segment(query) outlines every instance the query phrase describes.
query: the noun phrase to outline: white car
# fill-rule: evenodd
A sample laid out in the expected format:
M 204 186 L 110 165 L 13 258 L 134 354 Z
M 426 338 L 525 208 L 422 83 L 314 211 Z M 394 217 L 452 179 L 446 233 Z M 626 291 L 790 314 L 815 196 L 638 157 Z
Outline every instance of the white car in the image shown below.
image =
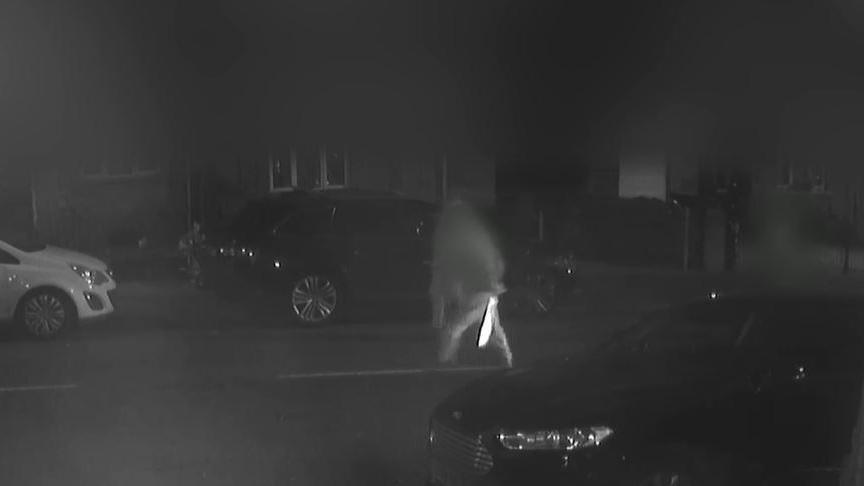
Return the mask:
M 117 287 L 112 274 L 105 263 L 96 258 L 78 252 L 50 246 L 24 238 L 10 238 L 4 235 L 0 239 L 0 321 L 12 320 L 33 336 L 40 338 L 50 338 L 76 325 L 79 320 L 107 316 L 115 310 L 110 293 Z

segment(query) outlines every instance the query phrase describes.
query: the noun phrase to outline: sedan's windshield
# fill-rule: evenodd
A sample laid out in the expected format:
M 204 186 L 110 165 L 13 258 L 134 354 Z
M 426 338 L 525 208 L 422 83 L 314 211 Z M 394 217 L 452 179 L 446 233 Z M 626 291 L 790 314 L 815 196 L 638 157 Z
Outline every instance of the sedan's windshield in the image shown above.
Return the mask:
M 742 332 L 746 332 L 750 316 L 744 308 L 718 303 L 699 303 L 669 308 L 648 313 L 633 325 L 627 327 L 617 332 L 602 348 L 626 352 L 683 351 L 696 351 L 712 349 L 733 349 L 740 340 Z

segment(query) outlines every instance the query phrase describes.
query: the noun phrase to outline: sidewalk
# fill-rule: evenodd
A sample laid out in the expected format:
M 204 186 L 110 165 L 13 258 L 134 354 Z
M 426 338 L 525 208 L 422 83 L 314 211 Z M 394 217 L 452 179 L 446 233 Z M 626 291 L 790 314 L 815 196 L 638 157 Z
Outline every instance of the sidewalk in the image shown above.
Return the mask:
M 267 294 L 257 295 L 253 292 L 219 292 L 193 288 L 178 280 L 126 281 L 121 280 L 116 297 L 118 326 L 194 329 L 216 329 L 239 328 L 284 330 L 295 329 L 305 332 L 317 332 L 317 330 L 301 328 L 290 323 L 284 301 Z M 508 330 L 525 328 L 550 333 L 574 327 L 583 331 L 598 328 L 605 330 L 627 323 L 643 312 L 672 303 L 704 296 L 715 287 L 717 280 L 698 274 L 634 272 L 582 274 L 577 280 L 578 291 L 562 299 L 552 315 L 542 318 L 508 318 L 505 324 Z M 372 326 L 386 328 L 389 332 L 414 334 L 416 328 L 427 328 L 425 310 L 421 303 L 384 316 L 373 309 L 359 309 L 347 321 L 327 326 L 343 333 L 354 333 Z
M 176 280 L 180 278 L 179 268 L 183 265 L 184 260 L 174 247 L 134 248 L 115 248 L 106 250 L 99 255 L 109 264 L 118 276 L 121 282 L 159 282 Z
M 761 286 L 765 281 L 748 274 L 685 272 L 663 269 L 620 268 L 596 266 L 580 268 L 575 280 L 577 291 L 561 299 L 553 315 L 540 319 L 509 318 L 504 322 L 508 330 L 526 328 L 549 333 L 572 332 L 565 328 L 575 328 L 581 332 L 597 331 L 604 332 L 629 322 L 644 312 L 680 302 L 703 298 L 713 291 L 725 292 Z M 120 282 L 117 297 L 117 326 L 137 328 L 218 329 L 238 328 L 283 330 L 290 329 L 306 332 L 319 332 L 293 325 L 288 317 L 284 299 L 251 291 L 215 291 L 192 288 L 180 280 L 165 280 Z M 405 309 L 384 316 L 374 308 L 355 310 L 347 321 L 328 326 L 349 334 L 378 325 L 392 333 L 415 333 L 414 328 L 427 328 L 426 309 L 420 304 L 406 304 Z M 854 274 L 849 276 L 836 275 L 808 276 L 807 283 L 810 287 L 827 288 L 864 288 L 864 277 Z

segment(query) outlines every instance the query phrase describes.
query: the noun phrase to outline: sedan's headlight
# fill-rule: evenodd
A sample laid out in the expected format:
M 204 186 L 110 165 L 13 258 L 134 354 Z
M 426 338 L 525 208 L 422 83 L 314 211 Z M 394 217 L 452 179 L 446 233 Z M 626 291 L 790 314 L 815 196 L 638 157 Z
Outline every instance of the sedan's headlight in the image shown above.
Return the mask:
M 565 450 L 569 451 L 598 446 L 613 434 L 612 428 L 604 426 L 596 426 L 592 427 L 546 430 L 520 431 L 504 430 L 500 431 L 497 436 L 499 442 L 505 449 L 514 450 Z
M 70 269 L 87 282 L 90 286 L 100 285 L 108 281 L 107 277 L 102 271 L 94 270 L 82 265 L 70 264 Z

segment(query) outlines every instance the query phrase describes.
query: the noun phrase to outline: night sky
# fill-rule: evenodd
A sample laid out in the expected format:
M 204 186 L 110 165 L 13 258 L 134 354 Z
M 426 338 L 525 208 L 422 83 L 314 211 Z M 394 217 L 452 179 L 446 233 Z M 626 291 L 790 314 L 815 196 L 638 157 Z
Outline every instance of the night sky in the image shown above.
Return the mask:
M 752 151 L 757 144 L 774 146 L 789 104 L 812 91 L 858 90 L 863 82 L 861 12 L 852 0 L 826 2 L 737 0 L 720 2 L 663 1 L 601 2 L 484 0 L 429 2 L 407 1 L 167 1 L 141 2 L 94 0 L 77 2 L 4 0 L 0 13 L 0 59 L 3 63 L 0 100 L 5 152 L 17 158 L 93 152 L 109 137 L 109 145 L 155 147 L 165 140 L 179 140 L 204 153 L 239 153 L 279 140 L 443 146 L 472 146 L 491 152 L 541 159 L 602 157 L 639 120 L 656 121 L 676 105 L 711 114 L 704 130 L 728 151 Z M 679 125 L 691 125 L 671 117 L 664 136 L 679 137 Z

